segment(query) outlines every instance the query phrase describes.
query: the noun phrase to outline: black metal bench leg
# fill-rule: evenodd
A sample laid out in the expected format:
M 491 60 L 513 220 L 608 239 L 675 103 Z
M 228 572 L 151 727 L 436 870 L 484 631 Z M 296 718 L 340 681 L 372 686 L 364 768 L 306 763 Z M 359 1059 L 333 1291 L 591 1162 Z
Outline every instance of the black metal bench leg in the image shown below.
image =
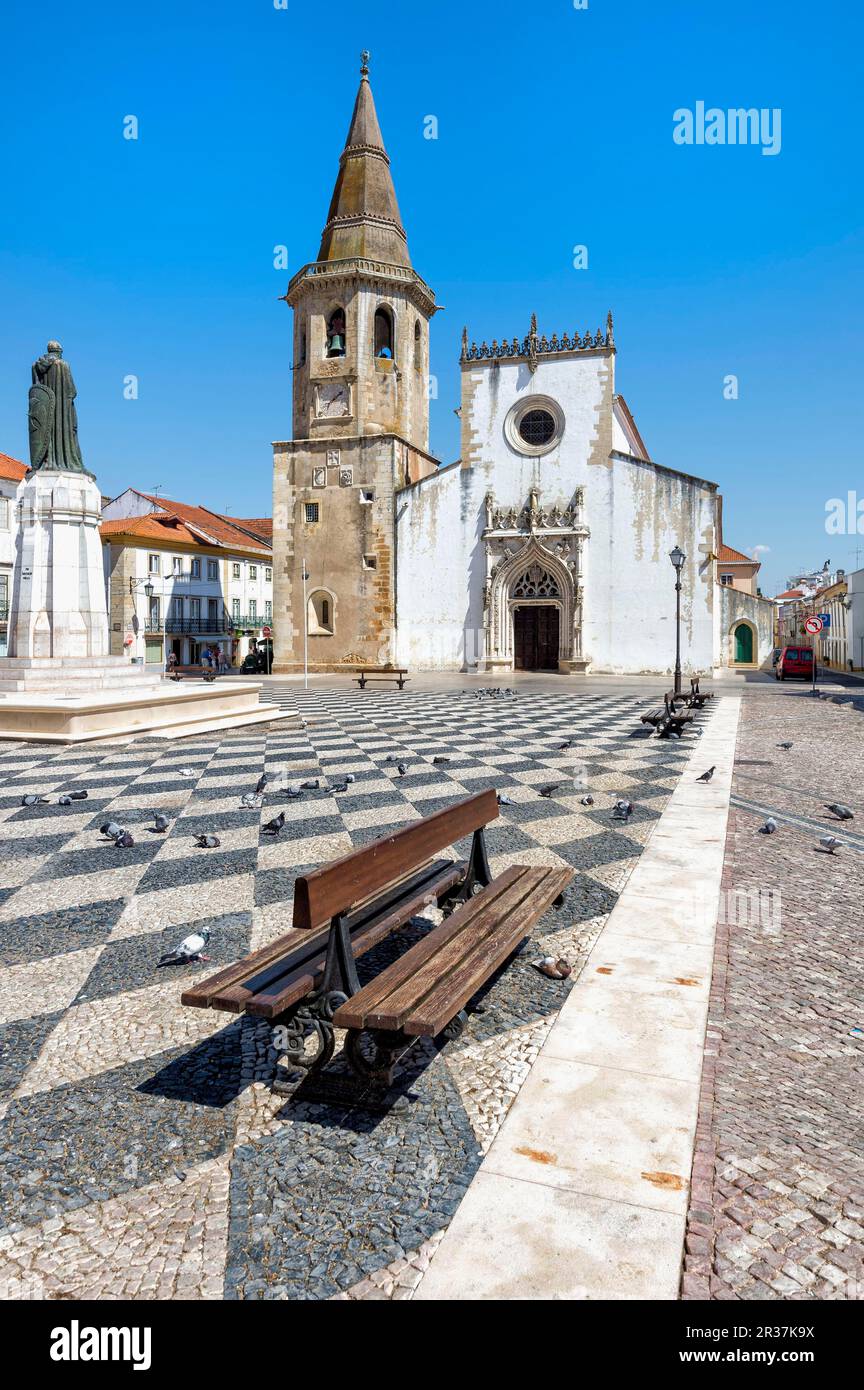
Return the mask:
M 402 1033 L 368 1029 L 349 1029 L 346 1035 L 344 1050 L 351 1069 L 357 1077 L 376 1086 L 387 1088 L 392 1085 L 395 1066 L 399 1057 L 415 1039 L 408 1039 Z

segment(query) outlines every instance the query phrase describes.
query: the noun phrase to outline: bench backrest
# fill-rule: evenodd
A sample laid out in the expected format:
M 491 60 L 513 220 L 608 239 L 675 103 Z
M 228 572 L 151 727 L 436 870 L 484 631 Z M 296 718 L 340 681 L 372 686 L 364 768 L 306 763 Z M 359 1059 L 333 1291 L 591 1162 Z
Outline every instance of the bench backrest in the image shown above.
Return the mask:
M 433 856 L 498 817 L 497 795 L 492 788 L 457 803 L 346 855 L 295 881 L 293 926 L 303 928 L 321 927 L 337 914 L 362 902 L 424 864 Z

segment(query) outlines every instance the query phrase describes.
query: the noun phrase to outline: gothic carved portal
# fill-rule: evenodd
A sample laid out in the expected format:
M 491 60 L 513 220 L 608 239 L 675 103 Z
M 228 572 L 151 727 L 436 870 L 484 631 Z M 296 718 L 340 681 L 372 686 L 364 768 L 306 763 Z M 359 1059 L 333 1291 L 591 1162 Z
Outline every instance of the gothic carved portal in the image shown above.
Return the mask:
M 486 524 L 483 534 L 486 563 L 484 602 L 485 646 L 485 670 L 512 670 L 514 665 L 567 670 L 585 669 L 587 662 L 582 649 L 583 569 L 583 546 L 590 534 L 582 515 L 582 494 L 578 492 L 568 507 L 542 508 L 537 490 L 532 490 L 525 506 L 518 508 L 496 508 L 492 493 L 486 497 Z M 551 649 L 549 633 L 557 644 L 557 652 Z M 540 634 L 533 639 L 525 634 Z

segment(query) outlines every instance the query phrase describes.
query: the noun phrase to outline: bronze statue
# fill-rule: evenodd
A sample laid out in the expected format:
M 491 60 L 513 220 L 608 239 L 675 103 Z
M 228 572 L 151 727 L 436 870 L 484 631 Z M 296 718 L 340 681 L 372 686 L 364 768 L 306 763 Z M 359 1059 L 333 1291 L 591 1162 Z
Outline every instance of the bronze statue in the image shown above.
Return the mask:
M 57 341 L 50 341 L 44 354 L 32 366 L 32 383 L 29 395 L 29 434 L 31 470 L 55 470 L 85 472 L 78 440 L 77 414 L 75 404 L 76 390 L 69 365 L 62 359 L 62 347 Z

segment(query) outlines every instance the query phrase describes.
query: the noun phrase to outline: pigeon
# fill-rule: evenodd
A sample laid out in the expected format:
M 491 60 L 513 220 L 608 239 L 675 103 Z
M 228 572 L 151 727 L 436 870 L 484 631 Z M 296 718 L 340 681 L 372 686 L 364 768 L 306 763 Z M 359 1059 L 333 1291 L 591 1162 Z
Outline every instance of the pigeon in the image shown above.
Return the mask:
M 202 834 L 194 836 L 196 846 L 200 848 L 213 848 L 221 846 L 221 842 L 217 836 L 210 834 Z
M 286 791 L 288 798 L 298 798 L 302 796 L 302 784 L 298 782 L 293 782 L 288 784 Z
M 354 783 L 356 780 L 355 774 L 349 773 L 345 774 L 344 781 L 348 784 Z
M 154 816 L 154 831 L 158 833 L 163 833 L 167 831 L 170 823 L 168 818 L 164 815 L 157 812 Z
M 121 847 L 126 848 L 134 846 L 135 842 L 129 831 L 124 829 L 121 833 L 114 838 L 115 847 Z
M 263 772 L 260 777 L 256 785 L 255 792 L 255 796 L 262 796 L 266 786 L 270 779 L 269 775 L 265 772 Z
M 820 837 L 820 843 L 825 853 L 834 854 L 837 849 L 841 847 L 841 842 L 834 837 L 830 836 Z
M 348 782 L 344 782 L 337 784 L 331 784 L 329 788 L 330 792 L 334 794 L 341 793 L 347 791 Z
M 253 793 L 245 793 L 241 796 L 240 803 L 242 809 L 258 809 L 262 804 L 262 798 Z
M 564 784 L 560 783 L 554 783 L 539 788 L 539 796 L 546 798 L 551 798 L 556 791 Z
M 124 829 L 120 824 L 110 821 L 100 826 L 100 833 L 104 836 L 110 839 L 115 840 L 124 833 Z
M 572 968 L 565 959 L 548 956 L 533 962 L 534 967 L 547 978 L 559 980 L 566 978 L 572 973 Z
M 573 739 L 569 739 L 562 743 L 559 747 L 559 751 L 563 751 L 567 750 L 573 746 Z
M 451 761 L 450 757 L 442 755 L 437 755 L 432 758 L 433 765 L 440 765 L 447 764 Z
M 699 776 L 695 781 L 706 783 L 710 782 L 713 776 L 716 765 L 712 765 L 707 771 Z
M 793 747 L 793 743 L 790 741 L 783 741 L 776 746 L 779 748 L 788 751 Z
M 634 810 L 633 802 L 625 799 L 618 799 L 615 804 L 612 811 L 612 818 L 627 821 Z
M 313 790 L 319 789 L 320 785 L 320 779 L 316 778 L 299 783 L 302 789 Z
M 186 778 L 189 778 L 195 776 L 194 770 L 190 768 L 183 768 L 179 770 L 179 776 Z
M 839 820 L 850 820 L 854 818 L 854 813 L 848 806 L 836 803 L 825 804 L 827 809 L 833 813 Z
M 504 793 L 497 793 L 497 804 L 507 806 L 515 804 L 512 799 Z
M 400 776 L 406 775 L 407 767 L 405 763 L 400 762 L 397 766 L 397 770 Z
M 68 793 L 61 796 L 58 804 L 65 805 L 69 805 L 76 801 L 84 800 L 88 798 L 88 793 L 85 789 Z
M 580 799 L 580 804 L 586 806 L 592 806 L 594 803 L 594 799 L 592 795 L 588 794 Z
M 767 835 L 773 834 L 778 828 L 776 820 L 772 817 L 769 817 L 765 822 L 761 828 L 760 833 Z
M 173 673 L 168 676 L 169 680 L 176 683 L 182 681 L 183 677 L 177 673 Z
M 285 815 L 284 811 L 277 816 L 266 823 L 262 828 L 263 831 L 277 836 L 281 831 L 285 823 Z
M 194 932 L 185 937 L 175 949 L 162 955 L 158 962 L 158 968 L 173 964 L 183 964 L 198 959 L 205 961 L 210 958 L 202 953 L 210 940 L 211 932 L 210 927 L 205 927 L 199 932 Z
M 215 682 L 216 678 L 216 673 L 211 671 L 206 671 L 202 673 L 202 680 L 206 683 L 211 683 Z
M 22 797 L 21 804 L 23 806 L 31 806 L 48 802 L 49 798 L 47 797 L 34 794 L 27 794 Z

